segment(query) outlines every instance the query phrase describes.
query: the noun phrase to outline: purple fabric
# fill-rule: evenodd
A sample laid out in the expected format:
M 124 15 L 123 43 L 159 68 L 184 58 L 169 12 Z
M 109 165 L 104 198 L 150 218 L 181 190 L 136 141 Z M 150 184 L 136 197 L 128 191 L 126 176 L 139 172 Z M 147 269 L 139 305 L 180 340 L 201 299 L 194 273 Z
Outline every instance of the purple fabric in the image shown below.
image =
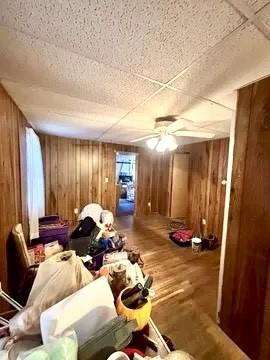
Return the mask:
M 69 227 L 68 222 L 67 220 L 61 220 L 59 216 L 57 215 L 53 215 L 51 216 L 47 216 L 43 218 L 40 219 L 39 235 L 39 239 L 40 243 L 45 244 L 58 240 L 59 244 L 65 247 L 67 245 L 68 241 L 68 231 Z

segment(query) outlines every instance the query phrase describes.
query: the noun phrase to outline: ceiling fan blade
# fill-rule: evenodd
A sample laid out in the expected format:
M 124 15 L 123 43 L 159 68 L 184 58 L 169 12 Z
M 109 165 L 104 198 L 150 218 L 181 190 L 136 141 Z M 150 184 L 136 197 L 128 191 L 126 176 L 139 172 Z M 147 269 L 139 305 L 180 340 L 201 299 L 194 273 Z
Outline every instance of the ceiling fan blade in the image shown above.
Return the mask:
M 143 137 L 137 138 L 133 140 L 129 141 L 132 143 L 138 142 L 144 140 L 151 138 L 157 137 L 160 135 L 156 134 L 150 134 L 152 135 L 148 135 Z
M 176 136 L 190 137 L 205 138 L 210 139 L 214 137 L 216 135 L 214 134 L 209 132 L 195 131 L 184 130 L 182 131 L 177 131 L 172 134 Z
M 180 118 L 182 119 L 179 119 L 172 123 L 168 126 L 167 127 L 168 132 L 171 133 L 176 132 L 174 131 L 180 130 L 185 127 L 185 126 L 190 125 L 190 121 L 189 123 L 187 120 Z

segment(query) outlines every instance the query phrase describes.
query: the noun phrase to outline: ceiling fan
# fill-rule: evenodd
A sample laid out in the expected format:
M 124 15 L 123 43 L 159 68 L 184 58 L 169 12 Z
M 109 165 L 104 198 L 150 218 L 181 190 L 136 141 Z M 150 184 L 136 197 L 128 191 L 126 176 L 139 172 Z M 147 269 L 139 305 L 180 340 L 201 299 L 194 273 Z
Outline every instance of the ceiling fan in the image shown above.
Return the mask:
M 215 134 L 208 132 L 188 130 L 184 130 L 185 126 L 190 125 L 190 121 L 183 119 L 177 119 L 175 114 L 167 116 L 159 117 L 155 119 L 155 127 L 151 134 L 129 141 L 135 143 L 143 140 L 147 140 L 147 145 L 150 149 L 155 150 L 159 152 L 164 152 L 165 150 L 174 151 L 178 146 L 176 141 L 175 136 L 180 137 L 193 137 L 209 139 L 214 137 Z

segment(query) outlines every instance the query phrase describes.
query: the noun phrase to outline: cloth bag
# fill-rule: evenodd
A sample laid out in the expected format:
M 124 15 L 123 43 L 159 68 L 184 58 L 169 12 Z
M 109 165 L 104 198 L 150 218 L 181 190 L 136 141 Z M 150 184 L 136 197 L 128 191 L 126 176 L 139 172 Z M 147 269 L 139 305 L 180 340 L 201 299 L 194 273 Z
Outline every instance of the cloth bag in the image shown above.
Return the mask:
M 23 309 L 12 318 L 9 323 L 11 336 L 19 336 L 40 334 L 40 316 L 43 311 L 90 283 L 93 279 L 92 275 L 84 266 L 80 258 L 76 256 L 75 251 L 67 251 L 55 255 L 51 257 L 44 262 L 40 264 L 38 271 L 25 308 Z

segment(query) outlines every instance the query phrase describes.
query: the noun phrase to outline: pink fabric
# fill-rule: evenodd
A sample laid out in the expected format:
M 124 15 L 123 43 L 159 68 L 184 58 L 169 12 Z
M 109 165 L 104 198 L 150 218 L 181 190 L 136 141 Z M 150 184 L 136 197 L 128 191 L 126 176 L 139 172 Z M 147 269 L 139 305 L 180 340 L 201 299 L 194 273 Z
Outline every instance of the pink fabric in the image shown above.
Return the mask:
M 173 235 L 173 238 L 178 241 L 186 241 L 192 238 L 193 232 L 193 230 L 187 230 L 189 229 L 185 230 L 182 229 L 175 231 Z

